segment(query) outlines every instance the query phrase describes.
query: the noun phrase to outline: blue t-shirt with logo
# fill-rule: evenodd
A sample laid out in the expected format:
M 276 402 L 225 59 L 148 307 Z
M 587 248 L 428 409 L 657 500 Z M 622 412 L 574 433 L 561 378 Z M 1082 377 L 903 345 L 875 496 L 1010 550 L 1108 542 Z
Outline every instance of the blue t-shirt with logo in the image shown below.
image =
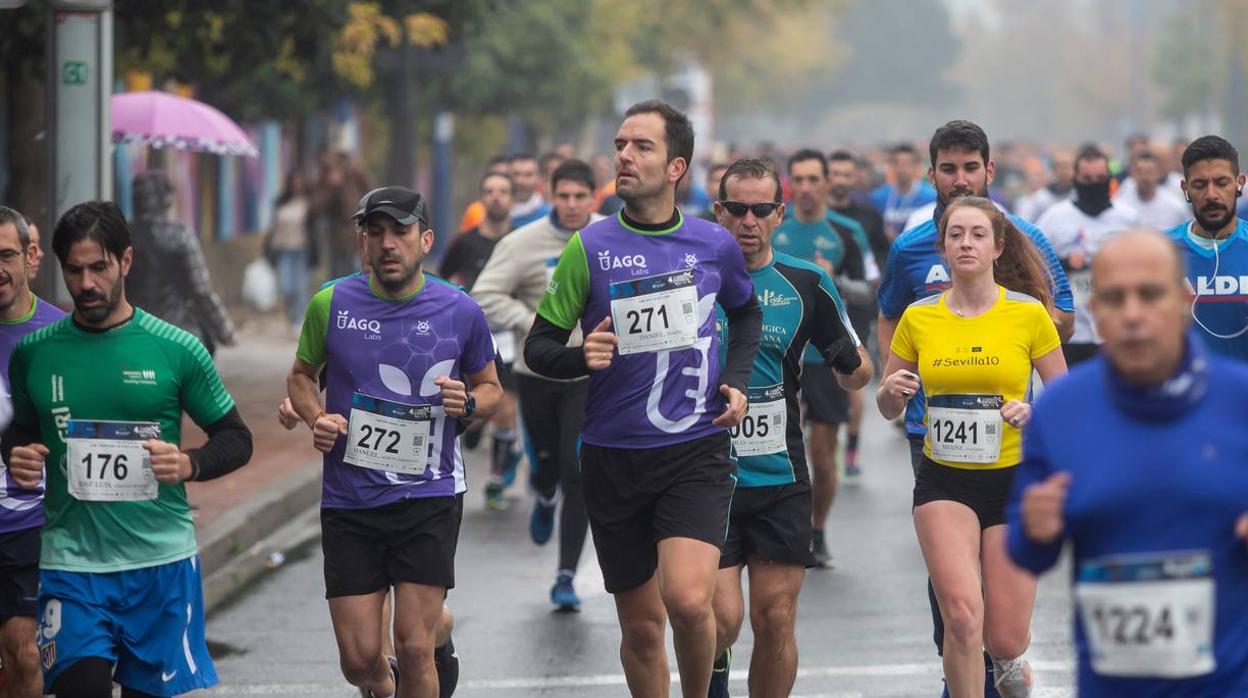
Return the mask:
M 1189 232 L 1192 222 L 1182 224 L 1165 232 L 1179 248 L 1185 262 L 1189 289 L 1194 298 L 1194 325 L 1209 348 L 1218 354 L 1243 361 L 1248 359 L 1248 221 L 1240 219 L 1232 235 L 1218 242 L 1216 257 L 1212 246 L 1206 247 L 1191 239 Z

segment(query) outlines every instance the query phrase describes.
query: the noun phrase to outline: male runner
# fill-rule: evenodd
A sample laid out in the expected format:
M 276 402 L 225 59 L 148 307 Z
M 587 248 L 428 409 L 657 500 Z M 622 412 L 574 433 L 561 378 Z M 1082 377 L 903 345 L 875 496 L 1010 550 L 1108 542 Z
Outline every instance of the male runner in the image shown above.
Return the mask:
M 864 264 L 869 254 L 865 234 L 856 222 L 828 209 L 828 162 L 819 150 L 801 149 L 791 156 L 788 163 L 789 181 L 793 197 L 793 215 L 785 220 L 775 232 L 775 248 L 791 256 L 816 264 L 832 277 L 852 305 L 868 304 L 871 293 Z M 801 399 L 804 407 L 803 418 L 810 426 L 809 448 L 813 500 L 812 515 L 814 556 L 818 567 L 831 567 L 831 557 L 826 545 L 824 528 L 838 488 L 837 451 L 839 426 L 850 421 L 849 393 L 842 389 L 818 350 L 812 345 L 805 350 L 805 365 L 801 377 Z
M 1110 198 L 1110 175 L 1107 156 L 1094 145 L 1087 145 L 1079 150 L 1075 159 L 1074 195 L 1049 207 L 1037 221 L 1037 226 L 1042 230 L 1067 272 L 1076 306 L 1075 329 L 1069 340 L 1062 345 L 1068 367 L 1092 357 L 1100 343 L 1087 306 L 1090 295 L 1090 263 L 1092 258 L 1110 236 L 1136 226 L 1136 214 L 1134 210 Z
M 35 644 L 40 531 L 43 520 L 41 485 L 27 491 L 18 487 L 8 475 L 6 466 L 0 461 L 0 659 L 5 675 L 0 698 L 32 698 L 43 694 L 38 650 Z M 35 272 L 34 249 L 26 219 L 13 209 L 0 205 L 0 376 L 8 387 L 8 361 L 14 347 L 21 338 L 33 331 L 63 318 L 65 313 L 34 295 L 28 282 Z M 7 422 L 12 413 L 7 397 L 0 406 Z
M 995 170 L 995 164 L 990 158 L 988 138 L 982 128 L 970 121 L 956 120 L 947 123 L 936 130 L 929 143 L 931 162 L 929 176 L 935 184 L 939 197 L 933 219 L 900 235 L 893 243 L 878 294 L 879 315 L 877 325 L 879 347 L 890 347 L 897 324 L 906 307 L 916 300 L 943 292 L 950 287 L 948 268 L 936 246 L 938 236 L 936 221 L 943 213 L 945 205 L 954 198 L 971 195 L 985 197 Z M 1060 337 L 1068 338 L 1073 330 L 1074 304 L 1065 274 L 1059 261 L 1040 230 L 1023 219 L 1006 214 L 1010 221 L 1030 239 L 1047 261 L 1054 288 L 1054 321 Z M 905 423 L 910 450 L 912 468 L 916 469 L 923 454 L 925 435 L 922 394 L 907 404 Z M 939 652 L 943 642 L 943 626 L 934 593 L 929 583 L 929 600 L 933 610 L 934 640 Z M 990 697 L 994 692 L 990 676 L 986 682 Z
M 1237 150 L 1226 140 L 1213 134 L 1193 140 L 1182 155 L 1183 178 L 1182 187 L 1194 218 L 1167 231 L 1168 235 L 1181 250 L 1185 265 L 1191 302 L 1189 310 L 1200 335 L 1210 349 L 1221 355 L 1248 361 L 1248 241 L 1248 223 L 1236 217 L 1236 202 L 1242 195 L 1246 177 L 1240 171 Z
M 1100 356 L 1078 367 L 1040 395 L 1024 437 L 1024 454 L 1008 509 L 1008 552 L 1016 563 L 1038 575 L 1056 565 L 1065 540 L 1072 543 L 1078 694 L 1087 698 L 1248 696 L 1248 499 L 1248 442 L 1244 415 L 1248 407 L 1248 371 L 1242 363 L 1209 352 L 1191 325 L 1180 256 L 1168 239 L 1152 231 L 1130 231 L 1107 242 L 1093 261 L 1092 308 L 1103 344 Z
M 562 507 L 559 528 L 559 559 L 555 583 L 550 592 L 551 601 L 559 610 L 579 610 L 580 602 L 573 583 L 589 525 L 580 483 L 578 448 L 588 382 L 584 379 L 558 380 L 537 375 L 518 356 L 514 367 L 531 463 L 531 482 L 537 494 L 530 520 L 530 535 L 536 544 L 545 544 L 553 534 L 557 497 L 562 491 Z M 591 166 L 579 160 L 566 160 L 554 170 L 550 187 L 554 209 L 551 215 L 522 227 L 500 241 L 472 292 L 492 326 L 514 332 L 521 343 L 532 325 L 539 304 L 562 251 L 574 233 L 603 217 L 592 213 L 595 179 Z M 579 347 L 579 332 L 569 345 Z
M 633 696 L 667 696 L 669 684 L 664 638 L 665 617 L 671 619 L 683 696 L 705 698 L 716 648 L 712 596 L 735 481 L 727 429 L 740 424 L 747 407 L 747 381 L 759 340 L 761 313 L 740 249 L 728 232 L 716 224 L 684 216 L 675 208 L 675 188 L 687 171 L 693 152 L 694 132 L 687 116 L 664 102 L 648 101 L 630 107 L 616 136 L 617 193 L 626 204 L 618 215 L 590 225 L 571 238 L 557 265 L 526 343 L 524 360 L 534 372 L 557 379 L 591 375 L 582 438 L 582 484 L 606 590 L 614 595 L 622 633 L 621 660 Z M 714 304 L 726 309 L 729 338 L 727 365 L 720 371 Z M 578 322 L 586 337 L 581 349 L 566 346 Z
M 420 266 L 434 243 L 425 203 L 418 193 L 401 187 L 386 187 L 366 193 L 353 219 L 362 230 L 370 275 L 347 278 L 319 292 L 310 304 L 288 385 L 293 408 L 312 429 L 314 446 L 326 455 L 322 523 L 327 594 L 345 678 L 368 695 L 431 698 L 440 694 L 434 656 L 440 628 L 445 626 L 443 599 L 454 583 L 454 561 L 465 483 L 456 422 L 457 416 L 490 416 L 502 395 L 494 366 L 494 349 L 482 312 L 466 294 L 448 284 L 429 281 Z M 389 588 L 393 587 L 397 661 L 381 655 L 382 605 Z M 317 379 L 324 366 L 327 383 L 325 409 L 321 408 Z
M 1114 201 L 1135 210 L 1140 227 L 1165 231 L 1188 220 L 1189 211 L 1181 194 L 1176 194 L 1173 189 L 1161 187 L 1166 174 L 1160 161 L 1151 151 L 1145 150 L 1133 157 L 1130 166 L 1131 175 L 1128 181 L 1134 182 L 1136 186 L 1130 190 L 1121 185 L 1114 196 Z
M 741 425 L 730 430 L 738 460 L 738 489 L 733 499 L 728 535 L 721 558 L 714 603 L 717 628 L 717 661 L 709 696 L 727 696 L 729 651 L 737 637 L 745 613 L 740 580 L 743 566 L 749 566 L 750 614 L 755 640 L 749 675 L 750 696 L 787 697 L 796 677 L 797 657 L 795 630 L 797 599 L 806 566 L 811 563 L 811 494 L 796 396 L 803 367 L 803 348 L 809 342 L 836 372 L 836 380 L 844 390 L 858 390 L 870 380 L 874 370 L 851 325 L 832 279 L 822 267 L 772 250 L 771 237 L 783 217 L 782 188 L 776 171 L 761 159 L 749 158 L 733 162 L 722 179 L 714 208 L 722 225 L 732 232 L 745 257 L 763 313 L 763 335 L 749 382 L 751 410 Z
M 512 228 L 517 228 L 546 216 L 550 211 L 550 206 L 541 193 L 541 178 L 539 162 L 532 153 L 517 153 L 508 159 L 507 174 L 511 177 L 513 185 Z
M 905 223 L 913 211 L 937 200 L 937 193 L 930 184 L 922 179 L 918 150 L 908 143 L 900 143 L 889 150 L 888 161 L 892 181 L 877 188 L 871 195 L 871 202 L 884 218 L 887 234 L 890 240 L 894 239 L 904 230 Z
M 510 210 L 513 204 L 511 178 L 497 173 L 487 173 L 480 182 L 480 195 L 487 214 L 481 225 L 455 238 L 442 261 L 439 271 L 441 276 L 471 292 L 479 275 L 491 257 L 495 247 L 512 229 Z M 511 376 L 511 366 L 516 358 L 516 337 L 509 328 L 491 328 L 500 362 L 499 378 L 504 390 L 503 399 L 499 409 L 490 420 L 493 426 L 490 476 L 485 486 L 486 506 L 492 509 L 504 509 L 503 491 L 514 479 L 520 456 L 516 446 L 518 410 L 516 389 Z M 473 449 L 479 441 L 485 422 L 474 423 L 464 440 Z
M 52 245 L 74 304 L 74 314 L 31 333 L 19 342 L 8 362 L 15 420 L 2 441 L 12 480 L 22 489 L 46 485 L 41 545 L 37 635 L 46 691 L 61 697 L 107 698 L 116 680 L 124 697 L 174 696 L 218 683 L 204 637 L 204 608 L 194 526 L 183 482 L 211 480 L 243 466 L 251 456 L 252 439 L 202 344 L 191 335 L 130 305 L 124 283 L 133 259 L 130 231 L 120 209 L 111 202 L 92 201 L 71 207 L 55 226 Z M 203 447 L 182 451 L 179 445 L 184 410 L 209 436 Z

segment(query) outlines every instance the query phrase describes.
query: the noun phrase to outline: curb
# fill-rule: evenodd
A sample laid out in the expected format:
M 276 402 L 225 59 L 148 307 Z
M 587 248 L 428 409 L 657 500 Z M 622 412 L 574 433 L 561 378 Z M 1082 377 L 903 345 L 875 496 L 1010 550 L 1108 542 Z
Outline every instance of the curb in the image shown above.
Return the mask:
M 204 587 L 205 607 L 209 611 L 265 570 L 272 544 L 284 543 L 291 547 L 296 539 L 303 540 L 300 531 L 319 532 L 319 520 L 309 519 L 309 510 L 318 509 L 322 486 L 322 475 L 319 458 L 310 459 L 280 486 L 230 509 L 216 521 L 197 532 Z

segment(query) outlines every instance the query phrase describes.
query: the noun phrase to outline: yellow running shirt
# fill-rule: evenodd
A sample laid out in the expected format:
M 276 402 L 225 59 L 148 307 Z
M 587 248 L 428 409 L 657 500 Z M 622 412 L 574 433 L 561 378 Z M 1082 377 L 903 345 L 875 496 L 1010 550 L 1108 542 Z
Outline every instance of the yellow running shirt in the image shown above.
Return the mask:
M 926 399 L 925 423 L 928 429 L 923 453 L 929 458 L 944 465 L 966 469 L 998 469 L 1017 465 L 1021 460 L 1021 432 L 1002 420 L 999 409 L 1007 402 L 1026 398 L 1034 360 L 1061 346 L 1055 327 L 1043 305 L 1033 297 L 999 287 L 998 301 L 986 312 L 974 318 L 957 317 L 946 305 L 947 292 L 919 300 L 908 307 L 900 318 L 890 349 L 901 359 L 916 363 Z

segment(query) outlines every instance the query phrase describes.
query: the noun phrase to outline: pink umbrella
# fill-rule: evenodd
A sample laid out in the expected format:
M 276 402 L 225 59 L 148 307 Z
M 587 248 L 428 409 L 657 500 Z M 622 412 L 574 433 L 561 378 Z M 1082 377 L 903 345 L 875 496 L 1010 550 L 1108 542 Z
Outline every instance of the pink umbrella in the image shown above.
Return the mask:
M 140 143 L 155 148 L 170 148 L 223 155 L 235 155 L 257 157 L 259 153 L 244 131 L 231 119 L 215 108 L 201 102 L 158 91 L 146 91 L 111 95 L 112 139 L 114 143 Z

